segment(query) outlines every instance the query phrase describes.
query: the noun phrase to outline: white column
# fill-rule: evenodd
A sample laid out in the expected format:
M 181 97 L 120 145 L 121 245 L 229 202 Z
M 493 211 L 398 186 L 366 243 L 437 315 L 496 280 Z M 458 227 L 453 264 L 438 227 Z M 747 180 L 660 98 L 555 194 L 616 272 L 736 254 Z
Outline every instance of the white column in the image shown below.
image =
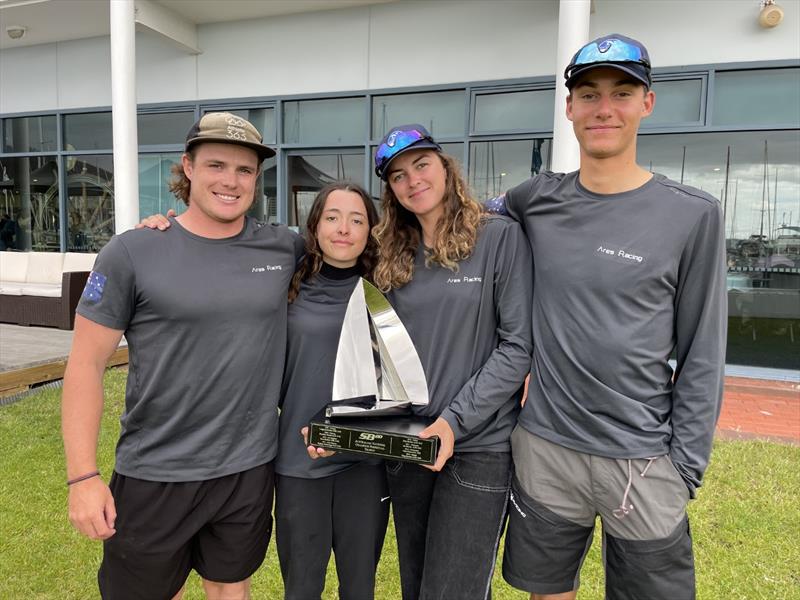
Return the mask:
M 559 16 L 557 50 L 555 70 L 556 84 L 555 91 L 553 148 L 551 169 L 555 172 L 570 172 L 578 169 L 580 161 L 579 146 L 574 135 L 571 122 L 566 118 L 565 111 L 567 90 L 564 86 L 563 73 L 574 53 L 588 41 L 590 20 L 591 0 L 559 0 Z
M 120 233 L 133 227 L 139 220 L 138 161 L 138 145 L 136 112 L 135 39 L 135 13 L 134 0 L 110 0 L 110 38 L 113 130 L 114 195 L 115 217 L 115 232 Z

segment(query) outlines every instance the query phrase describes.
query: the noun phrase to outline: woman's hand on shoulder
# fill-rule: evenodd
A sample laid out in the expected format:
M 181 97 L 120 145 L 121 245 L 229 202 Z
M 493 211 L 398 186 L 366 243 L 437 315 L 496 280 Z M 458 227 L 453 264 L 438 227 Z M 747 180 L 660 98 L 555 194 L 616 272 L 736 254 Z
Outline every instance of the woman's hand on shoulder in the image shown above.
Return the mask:
M 170 227 L 170 223 L 167 217 L 172 217 L 176 216 L 176 212 L 172 209 L 169 209 L 166 216 L 159 214 L 151 215 L 142 219 L 140 223 L 134 227 L 137 229 L 145 228 L 156 229 L 163 231 Z
M 309 457 L 313 460 L 320 458 L 326 458 L 335 455 L 335 451 L 328 450 L 308 444 L 308 427 L 303 427 L 300 432 L 303 437 Z

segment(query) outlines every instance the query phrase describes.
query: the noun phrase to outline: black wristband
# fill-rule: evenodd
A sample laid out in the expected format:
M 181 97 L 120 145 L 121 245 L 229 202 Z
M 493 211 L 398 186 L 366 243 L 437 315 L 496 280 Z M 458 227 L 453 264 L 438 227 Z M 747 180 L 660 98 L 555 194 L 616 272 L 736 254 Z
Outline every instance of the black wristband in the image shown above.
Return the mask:
M 96 470 L 96 471 L 91 472 L 72 479 L 67 481 L 67 486 L 70 486 L 76 483 L 98 476 L 100 476 L 100 472 Z

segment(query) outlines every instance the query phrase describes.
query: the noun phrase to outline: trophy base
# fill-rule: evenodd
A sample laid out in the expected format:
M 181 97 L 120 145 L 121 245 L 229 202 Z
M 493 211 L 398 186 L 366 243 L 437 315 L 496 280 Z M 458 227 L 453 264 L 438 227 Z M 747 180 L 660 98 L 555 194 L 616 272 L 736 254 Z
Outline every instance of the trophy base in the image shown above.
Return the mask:
M 438 437 L 422 439 L 417 435 L 435 419 L 408 414 L 386 417 L 356 417 L 338 416 L 334 418 L 326 417 L 324 408 L 311 419 L 309 426 L 309 444 L 329 450 L 340 452 L 349 452 L 389 459 L 428 465 L 434 465 L 438 451 Z

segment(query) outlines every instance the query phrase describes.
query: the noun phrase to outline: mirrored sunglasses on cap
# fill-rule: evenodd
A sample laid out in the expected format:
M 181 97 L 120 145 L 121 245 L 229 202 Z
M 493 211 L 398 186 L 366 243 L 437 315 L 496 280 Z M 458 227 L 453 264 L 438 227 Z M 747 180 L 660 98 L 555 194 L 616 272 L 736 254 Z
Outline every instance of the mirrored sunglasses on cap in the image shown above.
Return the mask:
M 571 72 L 578 67 L 601 63 L 623 63 L 628 62 L 641 64 L 648 69 L 651 68 L 649 56 L 642 45 L 632 40 L 622 39 L 623 36 L 616 37 L 610 36 L 589 43 L 578 52 L 567 67 L 564 74 L 565 79 L 569 79 Z
M 378 177 L 385 180 L 385 171 L 392 159 L 404 151 L 412 147 L 417 148 L 431 148 L 441 151 L 441 147 L 435 142 L 429 132 L 420 125 L 407 125 L 394 128 L 385 136 L 375 153 L 375 172 Z

